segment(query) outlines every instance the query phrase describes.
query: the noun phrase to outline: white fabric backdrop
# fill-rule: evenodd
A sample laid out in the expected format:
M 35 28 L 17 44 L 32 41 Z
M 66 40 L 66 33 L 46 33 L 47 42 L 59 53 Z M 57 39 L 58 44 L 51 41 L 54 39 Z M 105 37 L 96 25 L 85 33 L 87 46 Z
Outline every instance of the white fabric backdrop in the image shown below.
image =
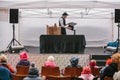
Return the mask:
M 112 39 L 116 40 L 117 36 L 117 29 L 116 25 L 118 24 L 111 24 L 114 23 L 111 19 L 82 19 L 76 18 L 76 19 L 68 17 L 67 22 L 75 22 L 78 24 L 75 27 L 77 36 L 78 35 L 85 35 L 86 40 L 87 44 L 87 46 L 93 47 L 98 47 L 106 45 L 106 43 L 112 40 Z M 53 25 L 54 23 L 58 23 L 58 18 L 38 18 L 40 17 L 34 18 L 30 17 L 24 18 L 26 17 L 20 17 L 19 19 L 19 23 L 15 25 L 16 31 L 15 29 L 16 35 L 16 39 L 22 44 L 26 46 L 35 46 L 39 47 L 39 39 L 40 35 L 45 34 L 46 34 L 46 25 Z M 5 50 L 10 41 L 11 41 L 12 37 L 12 24 L 9 23 L 9 17 L 8 12 L 2 13 L 0 11 L 0 51 L 3 50 Z M 67 30 L 68 35 L 69 34 L 73 34 L 73 32 Z M 112 35 L 112 29 L 114 32 Z M 8 16 L 6 17 L 1 17 L 3 16 Z M 3 19 L 6 18 L 8 19 Z M 4 15 L 1 15 L 2 14 Z M 113 28 L 112 27 L 113 25 Z
M 76 27 L 75 25 L 76 35 L 85 35 L 86 40 L 87 42 L 87 46 L 103 46 L 109 41 L 112 39 L 112 31 L 111 20 L 109 19 L 68 19 L 67 22 L 69 22 L 73 21 L 77 23 Z M 58 23 L 58 19 L 54 18 L 42 18 L 44 19 L 38 18 L 22 18 L 21 21 L 21 34 L 20 32 L 21 36 L 21 39 L 24 45 L 37 46 L 39 46 L 39 36 L 43 34 L 46 34 L 46 27 L 47 23 L 49 25 L 53 25 L 54 23 Z M 68 34 L 73 34 L 73 31 L 71 31 L 67 30 L 67 34 L 70 35 Z

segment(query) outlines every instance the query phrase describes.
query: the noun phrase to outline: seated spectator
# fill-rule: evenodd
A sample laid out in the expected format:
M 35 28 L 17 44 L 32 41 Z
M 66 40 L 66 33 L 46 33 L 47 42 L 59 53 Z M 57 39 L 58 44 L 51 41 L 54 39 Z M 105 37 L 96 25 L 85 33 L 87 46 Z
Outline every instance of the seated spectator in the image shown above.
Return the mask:
M 84 80 L 93 80 L 95 78 L 92 74 L 91 72 L 91 68 L 89 66 L 85 66 L 84 68 L 83 66 L 83 71 L 81 72 L 81 76 L 78 77 L 81 78 Z
M 48 56 L 47 60 L 44 64 L 45 67 L 57 67 L 54 61 L 55 60 L 53 56 Z M 42 76 L 42 80 L 46 80 L 46 76 Z
M 106 76 L 111 77 L 113 77 L 114 74 L 116 74 L 114 73 L 120 70 L 120 63 L 119 65 L 120 61 L 120 53 L 116 53 L 112 55 L 114 56 L 110 57 L 112 58 L 112 63 L 111 63 L 103 69 L 102 68 L 101 73 L 100 80 L 104 80 L 105 75 Z
M 46 67 L 56 67 L 56 65 L 54 61 L 54 57 L 53 56 L 49 56 L 47 59 L 47 60 L 44 65 Z
M 2 54 L 0 56 L 0 64 L 5 67 L 9 69 L 7 70 L 10 70 L 11 73 L 14 73 L 15 71 L 13 67 L 9 64 L 7 63 L 7 59 L 6 55 Z
M 120 70 L 120 53 L 116 53 L 112 55 L 114 56 L 110 57 L 112 58 L 112 62 L 115 63 L 119 64 L 118 65 L 118 70 Z
M 5 67 L 4 66 L 0 66 L 0 80 L 12 80 L 12 76 L 10 71 Z
M 112 61 L 111 56 L 109 56 L 109 57 L 106 61 L 106 65 L 109 65 Z
M 30 61 L 28 61 L 28 53 L 26 52 L 21 52 L 20 55 L 20 60 L 17 64 L 17 65 L 26 66 L 30 66 Z
M 112 77 L 113 77 L 114 73 L 118 71 L 117 67 L 117 63 L 112 63 L 108 65 L 109 66 L 104 67 L 100 74 L 102 74 L 100 76 L 100 80 L 104 80 L 105 76 Z
M 66 67 L 72 67 L 70 68 L 74 67 L 81 68 L 81 66 L 77 63 L 79 63 L 79 59 L 76 57 L 71 57 L 70 62 L 70 64 Z M 61 74 L 64 75 L 64 69 L 61 69 Z
M 81 66 L 77 63 L 79 63 L 79 59 L 76 57 L 72 57 L 70 60 L 70 64 L 66 67 L 76 67 L 80 68 Z
M 39 70 L 36 68 L 34 62 L 33 64 L 32 62 L 31 67 L 29 70 L 29 75 L 22 80 L 42 80 L 40 76 L 39 78 Z

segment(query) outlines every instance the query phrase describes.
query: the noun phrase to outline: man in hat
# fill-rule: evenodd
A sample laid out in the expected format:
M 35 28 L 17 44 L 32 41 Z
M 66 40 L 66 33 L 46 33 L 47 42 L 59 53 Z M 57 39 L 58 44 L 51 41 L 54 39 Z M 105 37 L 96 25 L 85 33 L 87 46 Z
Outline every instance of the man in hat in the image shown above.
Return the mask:
M 66 29 L 65 28 L 67 24 L 66 23 L 66 19 L 68 15 L 66 12 L 62 14 L 62 18 L 61 16 L 59 20 L 59 25 L 61 28 L 61 35 L 66 35 Z

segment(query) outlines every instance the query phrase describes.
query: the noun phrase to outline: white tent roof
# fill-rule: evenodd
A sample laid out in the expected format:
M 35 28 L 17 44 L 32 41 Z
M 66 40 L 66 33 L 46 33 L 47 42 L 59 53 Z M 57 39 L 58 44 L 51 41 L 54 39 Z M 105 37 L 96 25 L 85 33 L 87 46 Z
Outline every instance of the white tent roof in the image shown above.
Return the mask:
M 21 9 L 19 8 L 23 9 L 27 8 L 28 9 L 32 9 L 36 8 L 34 9 L 47 8 L 120 8 L 120 0 L 0 0 L 0 8 L 17 8 Z

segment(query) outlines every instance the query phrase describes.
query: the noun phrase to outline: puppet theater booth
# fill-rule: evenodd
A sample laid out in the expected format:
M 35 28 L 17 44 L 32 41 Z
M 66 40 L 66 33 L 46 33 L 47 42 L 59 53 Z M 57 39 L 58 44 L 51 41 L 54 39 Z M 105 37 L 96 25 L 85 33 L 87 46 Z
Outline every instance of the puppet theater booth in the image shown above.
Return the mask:
M 46 32 L 47 30 L 47 35 L 41 35 L 40 38 L 40 53 L 84 53 L 84 48 L 85 50 L 86 43 L 84 35 L 74 35 L 76 34 L 70 35 L 61 35 L 61 27 L 60 27 L 55 24 L 53 25 L 55 26 L 48 26 L 47 24 Z

